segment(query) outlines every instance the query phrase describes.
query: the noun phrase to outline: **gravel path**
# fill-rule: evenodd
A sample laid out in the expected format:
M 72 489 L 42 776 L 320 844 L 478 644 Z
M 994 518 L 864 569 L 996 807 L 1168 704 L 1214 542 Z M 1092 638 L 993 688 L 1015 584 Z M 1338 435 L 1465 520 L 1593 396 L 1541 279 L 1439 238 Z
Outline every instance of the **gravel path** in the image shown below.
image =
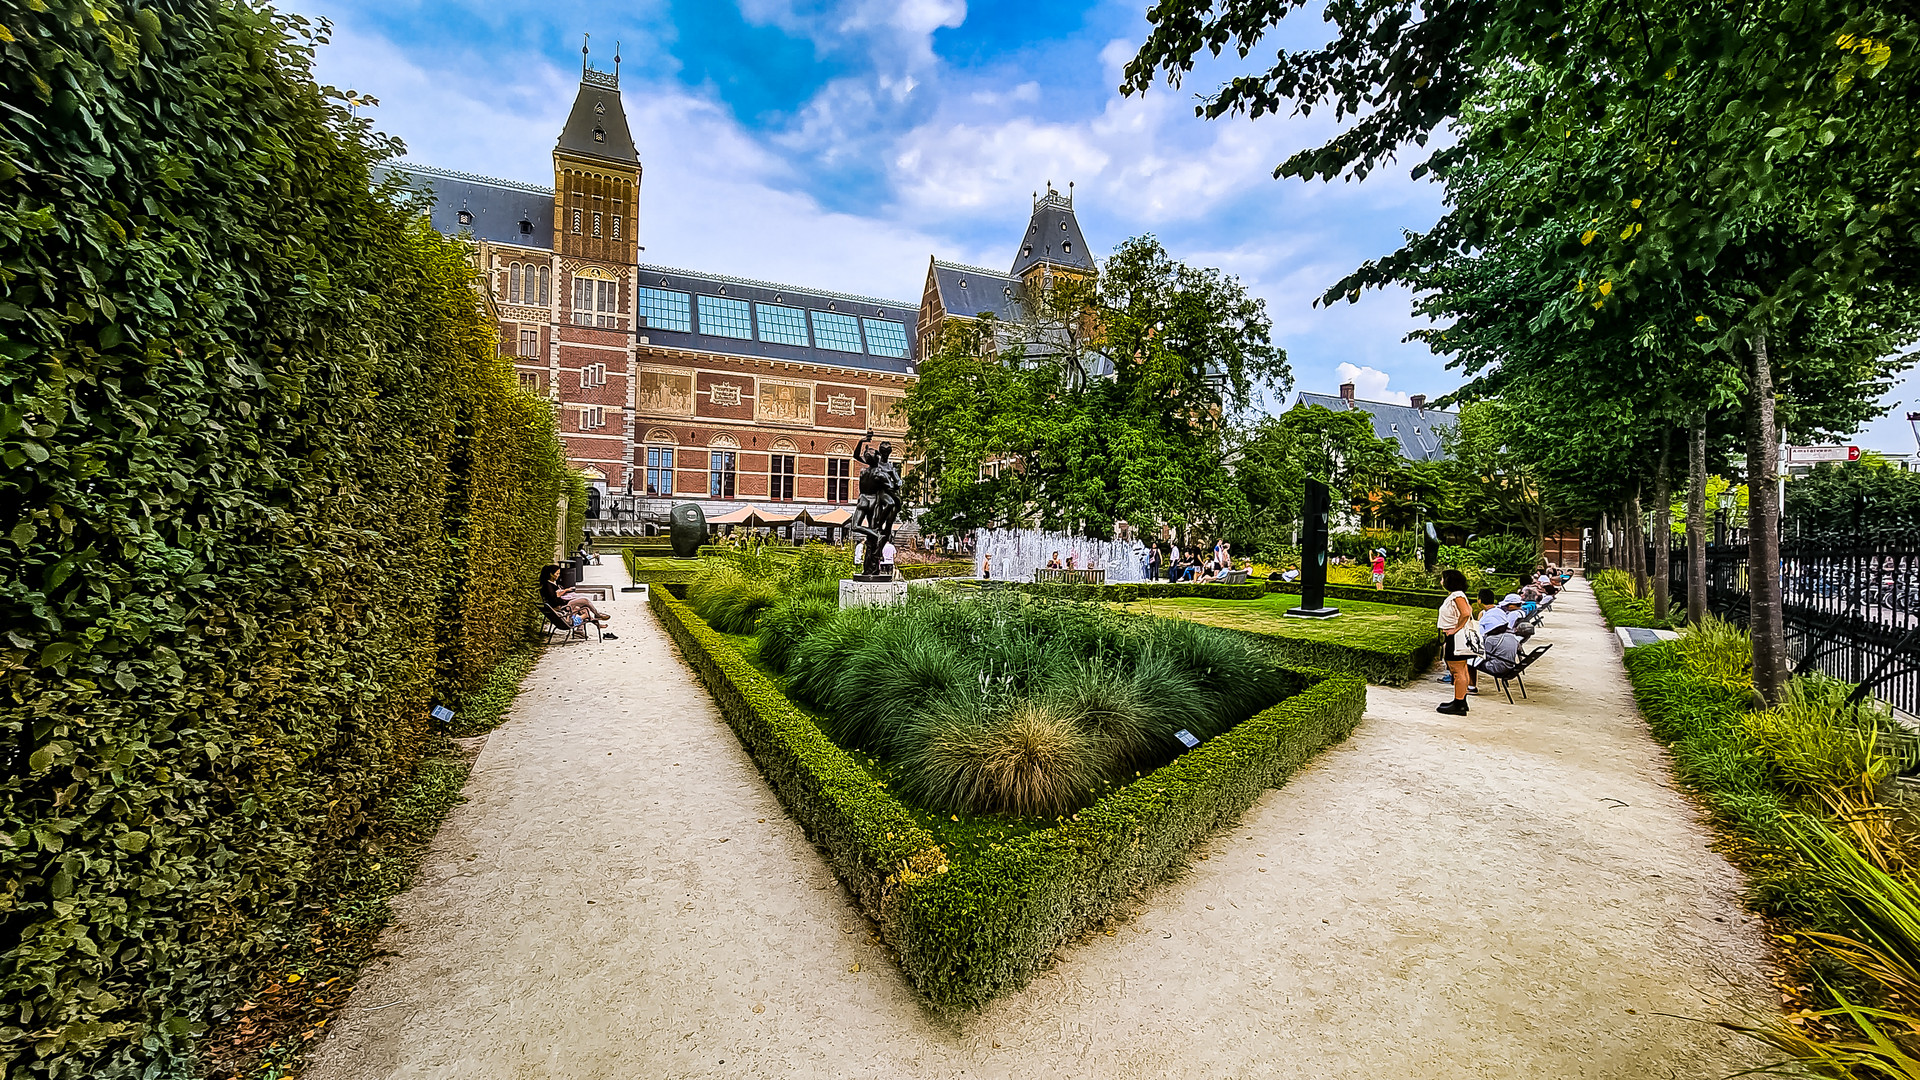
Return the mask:
M 1634 712 L 1613 640 L 1578 582 L 1538 640 L 1557 643 L 1529 683 L 1531 699 L 1510 707 L 1490 684 L 1465 718 L 1435 714 L 1443 689 L 1430 680 L 1400 691 L 1373 687 L 1363 725 L 1199 852 L 1188 874 L 1144 897 L 1131 924 L 1076 945 L 1032 985 L 958 1024 L 929 1016 L 834 877 L 782 809 L 652 617 L 630 596 L 616 604 L 620 641 L 551 649 L 503 727 L 490 736 L 460 806 L 441 831 L 383 941 L 392 957 L 372 965 L 305 1075 L 311 1080 L 581 1080 L 684 1077 L 1707 1078 L 1756 1063 L 1748 1045 L 1693 1018 L 1732 1018 L 1771 1008 L 1764 929 L 1740 910 L 1741 876 L 1707 847 L 1711 835 L 1671 784 L 1663 755 Z

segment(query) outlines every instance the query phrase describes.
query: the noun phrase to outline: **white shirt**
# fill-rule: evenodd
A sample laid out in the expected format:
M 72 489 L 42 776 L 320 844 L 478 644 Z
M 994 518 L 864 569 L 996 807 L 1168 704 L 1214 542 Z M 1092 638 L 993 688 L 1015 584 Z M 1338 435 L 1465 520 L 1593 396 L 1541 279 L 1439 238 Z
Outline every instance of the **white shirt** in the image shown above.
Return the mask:
M 1461 609 L 1466 600 L 1465 593 L 1458 591 L 1450 593 L 1438 610 L 1436 623 L 1438 631 L 1450 636 L 1458 631 L 1464 619 Z
M 890 564 L 894 562 L 895 554 L 895 547 L 890 541 L 881 548 L 881 561 Z
M 1500 627 L 1511 627 L 1511 621 L 1502 609 L 1495 607 L 1485 610 L 1478 621 L 1483 633 L 1488 632 Z

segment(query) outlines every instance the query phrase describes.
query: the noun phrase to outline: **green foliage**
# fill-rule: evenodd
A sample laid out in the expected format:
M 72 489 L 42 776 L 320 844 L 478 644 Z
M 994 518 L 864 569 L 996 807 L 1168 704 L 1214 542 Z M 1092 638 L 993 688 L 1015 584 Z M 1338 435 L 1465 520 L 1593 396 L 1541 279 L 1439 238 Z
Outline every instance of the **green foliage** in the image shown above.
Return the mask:
M 541 654 L 539 646 L 529 639 L 501 658 L 483 682 L 464 698 L 456 713 L 451 734 L 457 737 L 469 737 L 490 731 L 503 721 L 525 678 L 535 667 Z
M 1300 404 L 1280 415 L 1263 417 L 1236 447 L 1233 477 L 1248 510 L 1243 520 L 1228 523 L 1227 535 L 1237 550 L 1248 551 L 1283 546 L 1301 519 L 1304 481 L 1311 476 L 1328 484 L 1335 500 L 1365 511 L 1373 492 L 1398 486 L 1402 461 L 1396 444 L 1377 438 L 1369 415 L 1355 411 L 1336 412 L 1323 406 Z
M 1360 601 L 1367 603 L 1420 608 L 1436 611 L 1447 595 L 1438 589 L 1436 580 L 1431 580 L 1423 574 L 1412 579 L 1421 587 L 1412 589 L 1396 587 L 1377 590 L 1370 586 L 1329 584 L 1325 588 L 1325 595 L 1330 598 Z M 1303 587 L 1299 582 L 1269 582 L 1267 592 L 1299 595 Z
M 710 559 L 688 589 L 687 601 L 710 625 L 724 633 L 749 634 L 754 631 L 760 612 L 771 606 L 779 598 L 779 587 L 776 581 L 750 573 L 734 562 Z
M 784 597 L 761 615 L 759 626 L 757 656 L 760 661 L 776 673 L 786 673 L 798 643 L 832 618 L 837 607 L 834 601 L 813 596 L 790 596 Z
M 743 657 L 730 641 L 701 621 L 688 605 L 674 599 L 666 589 L 649 590 L 649 604 L 786 806 L 868 912 L 880 912 L 889 894 L 918 875 L 941 873 L 947 858 L 931 837 L 884 788 Z
M 311 79 L 304 23 L 259 8 L 162 0 L 134 8 L 54 2 L 8 9 L 0 77 L 0 437 L 0 532 L 9 548 L 0 583 L 3 663 L 0 896 L 7 931 L 0 963 L 0 1057 L 10 1078 L 96 1078 L 192 1076 L 201 1032 L 268 961 L 317 882 L 316 864 L 364 830 L 370 806 L 417 771 L 431 744 L 427 707 L 471 693 L 516 641 L 533 609 L 532 570 L 551 549 L 560 457 L 545 407 L 520 395 L 477 303 L 466 252 L 370 181 L 369 165 L 397 151 Z
M 819 707 L 821 728 L 839 744 L 887 759 L 904 795 L 935 810 L 1027 815 L 1068 813 L 1085 804 L 1107 783 L 1137 769 L 1157 767 L 1180 749 L 1173 733 L 1184 726 L 1201 738 L 1213 737 L 1274 700 L 1285 678 L 1250 640 L 1187 622 L 1131 619 L 1096 607 L 1035 601 L 1007 591 L 969 600 L 921 594 L 899 609 L 847 611 L 791 646 L 776 644 L 786 655 L 790 690 Z
M 1144 888 L 1173 874 L 1195 842 L 1236 820 L 1261 794 L 1282 782 L 1323 748 L 1349 734 L 1365 709 L 1365 689 L 1360 680 L 1314 673 L 1298 678 L 1297 693 L 1058 824 L 1011 840 L 978 859 L 956 864 L 946 873 L 916 880 L 893 896 L 880 914 L 883 933 L 916 987 L 942 1012 L 961 1013 L 1024 984 L 1048 963 L 1053 951 L 1129 903 Z
M 1359 680 L 1317 672 L 1292 674 L 1286 699 L 1056 825 L 1009 838 L 967 862 L 954 862 L 882 787 L 827 738 L 723 637 L 700 623 L 687 607 L 659 589 L 650 598 L 655 609 L 781 797 L 867 911 L 880 921 L 883 936 L 918 989 L 942 1012 L 961 1013 L 1024 984 L 1043 968 L 1056 949 L 1117 912 L 1137 893 L 1173 875 L 1193 843 L 1236 820 L 1260 795 L 1283 781 L 1325 746 L 1349 734 L 1365 709 L 1365 686 Z
M 1482 565 L 1512 574 L 1525 574 L 1540 564 L 1541 549 L 1534 537 L 1510 534 L 1479 536 L 1468 544 L 1475 561 Z
M 899 573 L 904 580 L 922 580 L 946 577 L 970 577 L 976 572 L 973 562 L 940 562 L 941 563 L 906 564 L 898 566 Z
M 1878 537 L 1909 540 L 1920 528 L 1920 473 L 1910 472 L 1877 455 L 1867 454 L 1860 461 L 1821 463 L 1806 475 L 1789 480 L 1787 487 L 1785 534 L 1791 538 L 1826 539 L 1851 544 Z
M 1128 603 L 1141 599 L 1175 597 L 1200 597 L 1216 599 L 1257 599 L 1267 591 L 1266 583 L 1250 581 L 1239 585 L 1195 582 L 1151 582 L 1105 585 L 1048 583 L 1020 583 L 1011 587 L 1023 593 L 1049 599 L 1082 600 Z
M 1400 686 L 1412 682 L 1430 669 L 1442 648 L 1433 613 L 1438 606 L 1438 598 L 1424 611 L 1413 611 L 1405 605 L 1344 601 L 1341 616 L 1326 620 L 1289 618 L 1283 613 L 1298 602 L 1289 594 L 1276 594 L 1257 602 L 1226 603 L 1195 599 L 1160 599 L 1139 601 L 1129 609 L 1169 619 L 1187 620 L 1257 636 L 1287 668 L 1346 672 L 1383 685 Z
M 1234 278 L 1175 262 L 1151 236 L 1122 243 L 1106 261 L 1098 283 L 1061 282 L 1031 298 L 1021 325 L 1007 329 L 988 322 L 952 327 L 924 360 L 907 398 L 909 453 L 920 463 L 907 476 L 909 503 L 927 507 L 931 519 L 964 527 L 1009 523 L 1105 534 L 1115 520 L 1189 522 L 1236 517 L 1238 492 L 1222 462 L 1229 420 L 1250 403 L 1253 386 L 1264 381 L 1284 389 L 1291 379 L 1283 351 L 1272 344 L 1265 307 Z M 1018 344 L 1002 349 L 1002 334 Z M 1102 367 L 1113 376 L 1092 377 Z M 989 461 L 1003 466 L 982 472 Z
M 1635 596 L 1633 576 L 1622 570 L 1612 569 L 1601 571 L 1590 579 L 1590 586 L 1602 614 L 1609 627 L 1623 626 L 1653 628 L 1666 628 L 1684 620 L 1684 611 L 1677 608 L 1664 615 L 1658 615 L 1653 611 L 1651 598 Z M 1750 655 L 1746 662 L 1750 671 Z

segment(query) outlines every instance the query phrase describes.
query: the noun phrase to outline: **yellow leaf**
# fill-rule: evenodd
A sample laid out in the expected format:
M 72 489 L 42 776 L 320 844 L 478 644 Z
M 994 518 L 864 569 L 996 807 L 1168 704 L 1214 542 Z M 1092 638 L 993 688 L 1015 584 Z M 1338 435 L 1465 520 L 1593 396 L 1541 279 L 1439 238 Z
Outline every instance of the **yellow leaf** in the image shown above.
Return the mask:
M 1597 230 L 1590 229 L 1582 234 L 1581 239 L 1583 246 L 1591 243 L 1597 234 Z
M 1602 281 L 1598 286 L 1598 290 L 1602 296 L 1610 295 L 1612 286 L 1610 281 Z
M 1591 303 L 1591 307 L 1597 310 L 1604 306 L 1604 300 L 1597 300 Z
M 0 42 L 11 43 L 16 40 L 10 31 L 2 25 L 0 25 Z
M 1708 322 L 1708 317 L 1704 315 L 1698 315 L 1695 320 L 1697 324 L 1704 324 Z
M 1642 199 L 1636 198 L 1632 200 L 1630 206 L 1634 209 L 1639 209 L 1642 204 Z
M 296 983 L 300 981 L 301 977 L 298 973 L 292 973 L 287 978 L 287 983 Z
M 1665 72 L 1664 77 L 1667 80 L 1672 80 L 1676 77 L 1677 71 L 1677 65 L 1672 67 L 1671 67 Z

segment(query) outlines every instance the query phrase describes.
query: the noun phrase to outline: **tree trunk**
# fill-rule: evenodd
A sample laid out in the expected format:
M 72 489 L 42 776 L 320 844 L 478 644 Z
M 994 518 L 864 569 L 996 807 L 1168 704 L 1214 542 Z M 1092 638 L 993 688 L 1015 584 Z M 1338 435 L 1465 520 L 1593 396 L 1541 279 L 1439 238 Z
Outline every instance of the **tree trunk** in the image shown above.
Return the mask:
M 1697 627 L 1703 624 L 1707 611 L 1706 549 L 1707 527 L 1705 504 L 1706 476 L 1706 419 L 1704 413 L 1695 420 L 1689 435 L 1689 482 L 1686 523 L 1688 552 L 1687 589 L 1687 622 Z
M 1785 643 L 1781 594 L 1779 542 L 1778 455 L 1773 379 L 1766 335 L 1763 330 L 1751 340 L 1747 464 L 1749 498 L 1748 519 L 1748 559 L 1750 619 L 1755 687 L 1769 704 L 1778 702 L 1784 694 L 1790 670 Z
M 1634 577 L 1635 594 L 1637 598 L 1648 598 L 1649 586 L 1646 552 L 1646 535 L 1639 484 L 1636 480 L 1627 510 L 1627 533 Z
M 1653 526 L 1653 556 L 1652 583 L 1655 617 L 1658 622 L 1664 624 L 1668 617 L 1670 597 L 1671 488 L 1669 474 L 1671 434 L 1669 426 L 1662 424 L 1660 431 L 1660 449 L 1657 470 L 1655 476 Z
M 1601 511 L 1599 525 L 1595 535 L 1595 542 L 1598 548 L 1596 561 L 1603 570 L 1613 568 L 1613 546 L 1608 513 Z

